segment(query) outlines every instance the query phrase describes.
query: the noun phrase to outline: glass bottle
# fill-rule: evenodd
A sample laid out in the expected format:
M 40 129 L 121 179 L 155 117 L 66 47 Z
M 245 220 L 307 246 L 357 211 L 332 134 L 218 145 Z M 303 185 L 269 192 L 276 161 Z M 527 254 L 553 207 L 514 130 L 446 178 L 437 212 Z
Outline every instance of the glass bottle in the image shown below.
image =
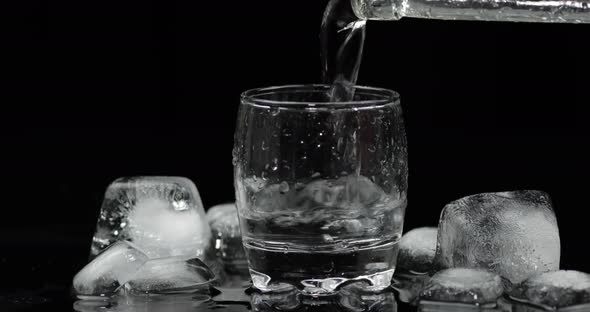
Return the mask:
M 559 0 L 555 1 L 549 0 L 351 0 L 352 6 L 356 15 L 361 19 L 380 20 L 397 20 L 403 17 L 454 20 L 512 21 L 519 22 L 542 22 L 565 23 L 590 23 L 590 0 Z

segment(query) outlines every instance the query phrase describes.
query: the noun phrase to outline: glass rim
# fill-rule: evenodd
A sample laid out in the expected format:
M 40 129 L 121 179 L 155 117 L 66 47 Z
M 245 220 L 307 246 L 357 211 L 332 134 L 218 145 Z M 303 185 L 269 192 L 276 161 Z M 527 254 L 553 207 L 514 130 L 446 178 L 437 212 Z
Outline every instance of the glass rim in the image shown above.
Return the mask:
M 241 97 L 241 103 L 255 106 L 266 107 L 301 109 L 307 109 L 311 110 L 322 109 L 326 110 L 345 109 L 369 109 L 382 107 L 400 105 L 400 99 L 399 93 L 389 89 L 374 87 L 354 85 L 355 95 L 362 94 L 379 97 L 374 99 L 346 101 L 321 101 L 289 100 L 274 100 L 263 98 L 265 95 L 284 93 L 285 94 L 293 94 L 307 91 L 309 93 L 321 91 L 328 91 L 331 86 L 326 84 L 293 84 L 291 85 L 285 85 L 256 88 L 242 92 Z

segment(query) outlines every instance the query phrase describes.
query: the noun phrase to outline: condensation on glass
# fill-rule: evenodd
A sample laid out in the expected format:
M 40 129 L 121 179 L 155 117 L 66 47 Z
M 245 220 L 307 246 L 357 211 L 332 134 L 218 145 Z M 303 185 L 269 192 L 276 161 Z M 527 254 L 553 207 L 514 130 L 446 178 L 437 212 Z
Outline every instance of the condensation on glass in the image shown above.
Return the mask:
M 407 161 L 406 140 L 398 94 L 388 90 L 355 86 L 352 102 L 331 102 L 330 85 L 308 85 L 304 86 L 287 86 L 252 90 L 243 94 L 236 129 L 234 155 L 236 197 L 244 245 L 254 286 L 264 292 L 294 286 L 312 294 L 331 293 L 350 281 L 363 281 L 376 290 L 389 287 L 396 261 L 398 241 L 401 237 L 407 190 Z

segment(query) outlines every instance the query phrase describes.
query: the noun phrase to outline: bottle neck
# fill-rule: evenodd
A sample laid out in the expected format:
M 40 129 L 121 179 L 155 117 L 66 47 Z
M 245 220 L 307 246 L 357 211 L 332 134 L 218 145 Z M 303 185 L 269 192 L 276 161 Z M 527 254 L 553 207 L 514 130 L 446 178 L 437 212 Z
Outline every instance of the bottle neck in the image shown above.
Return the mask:
M 372 20 L 397 20 L 406 15 L 401 14 L 403 10 L 402 6 L 402 2 L 408 0 L 351 0 L 352 7 L 354 12 L 359 19 Z
M 510 21 L 517 22 L 545 22 L 568 23 L 590 23 L 590 0 L 560 0 L 554 1 L 532 0 L 423 0 L 351 0 L 354 11 L 358 18 L 376 20 L 397 20 L 403 17 L 454 20 Z

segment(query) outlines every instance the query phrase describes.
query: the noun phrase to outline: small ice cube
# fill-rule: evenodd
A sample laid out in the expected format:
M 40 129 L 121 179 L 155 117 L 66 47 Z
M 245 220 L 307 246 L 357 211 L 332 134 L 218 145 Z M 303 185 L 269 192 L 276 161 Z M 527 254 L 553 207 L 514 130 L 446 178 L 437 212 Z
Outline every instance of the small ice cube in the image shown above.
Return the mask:
M 239 219 L 237 213 L 237 208 L 235 203 L 226 203 L 224 204 L 220 204 L 212 207 L 208 209 L 206 215 L 207 219 L 210 224 L 215 221 L 226 218 L 229 216 L 236 216 L 227 221 L 233 221 L 229 224 L 239 224 Z
M 561 271 L 550 272 L 544 273 L 530 278 L 519 285 L 511 292 L 511 296 L 518 300 L 524 300 L 530 303 L 544 307 L 553 308 L 560 308 L 583 304 L 590 304 L 590 274 L 576 271 L 559 270 Z M 590 311 L 590 306 L 587 307 Z
M 518 283 L 533 275 L 559 269 L 560 255 L 560 242 L 557 224 L 549 195 L 540 191 L 515 191 L 511 192 L 477 194 L 454 201 L 445 206 L 441 214 L 438 230 L 438 239 L 435 263 L 441 268 L 465 267 L 486 269 L 496 273 L 514 283 Z
M 338 306 L 334 307 L 334 311 L 340 311 L 387 312 L 392 312 L 397 311 L 397 304 L 394 293 L 393 291 L 389 290 L 378 292 L 373 291 L 363 286 L 363 283 L 354 283 L 342 287 L 337 294 L 338 300 Z M 319 311 L 331 311 L 331 309 L 322 309 Z
M 401 268 L 411 272 L 426 273 L 432 269 L 432 263 L 436 252 L 437 236 L 437 228 L 433 227 L 423 227 L 414 229 L 403 235 L 399 244 L 399 251 L 397 263 L 399 268 Z
M 250 303 L 252 307 L 252 311 L 261 312 L 293 311 L 299 307 L 305 307 L 302 303 L 301 292 L 294 287 L 290 287 L 285 290 L 268 292 L 253 292 L 250 299 Z
M 128 242 L 124 241 L 119 241 L 105 250 L 76 274 L 73 280 L 73 286 L 78 296 L 109 296 L 117 292 L 121 286 L 128 282 L 148 259 L 144 253 Z
M 247 272 L 247 260 L 245 252 L 243 248 L 237 209 L 235 203 L 231 203 L 214 206 L 207 211 L 207 218 L 215 240 L 215 248 L 218 256 L 224 263 L 225 269 L 230 272 L 238 273 L 242 271 Z
M 164 293 L 192 292 L 200 289 L 205 290 L 209 290 L 209 283 L 215 279 L 215 275 L 202 261 L 197 258 L 187 260 L 185 257 L 171 257 L 167 258 L 153 259 L 146 262 L 124 286 L 127 291 L 135 294 Z
M 451 302 L 457 302 L 473 304 L 479 304 L 494 303 L 503 293 L 503 287 L 501 278 L 495 274 L 484 270 L 478 269 L 457 268 L 455 269 L 449 269 L 441 271 L 435 274 L 420 293 L 420 300 Z
M 178 177 L 135 177 L 117 179 L 107 188 L 101 209 L 91 251 L 91 256 L 95 256 L 102 250 L 117 240 L 129 240 L 144 251 L 151 258 L 177 256 L 201 257 L 209 246 L 211 238 L 211 232 L 205 217 L 205 212 L 198 192 L 194 184 L 189 179 Z
M 395 274 L 392 281 L 392 286 L 398 293 L 398 297 L 401 302 L 409 303 L 413 303 L 418 296 L 420 292 L 428 282 L 430 280 L 430 276 L 423 274 L 418 275 L 416 274 L 412 274 L 400 273 L 396 270 Z
M 324 180 L 315 180 L 306 185 L 304 189 L 297 195 L 297 199 L 301 204 L 307 204 L 302 207 L 308 207 L 313 208 L 319 205 L 326 207 L 344 208 L 347 207 L 354 209 L 370 206 L 380 200 L 384 195 L 383 190 L 376 184 L 366 177 L 357 175 L 349 175 L 332 181 Z

